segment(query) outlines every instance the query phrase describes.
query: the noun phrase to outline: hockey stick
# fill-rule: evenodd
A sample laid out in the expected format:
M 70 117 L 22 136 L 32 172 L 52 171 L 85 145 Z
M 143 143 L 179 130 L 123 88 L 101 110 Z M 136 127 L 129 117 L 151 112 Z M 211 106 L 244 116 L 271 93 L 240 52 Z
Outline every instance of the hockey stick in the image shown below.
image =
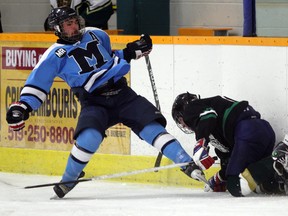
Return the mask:
M 186 163 L 181 163 L 166 165 L 167 166 L 156 167 L 138 170 L 123 172 L 120 173 L 110 174 L 83 179 L 79 179 L 74 181 L 70 181 L 53 183 L 43 184 L 28 186 L 24 187 L 24 189 L 30 189 L 35 188 L 46 187 L 64 184 L 68 184 L 91 181 L 102 180 L 115 178 L 133 175 L 144 173 L 152 172 L 179 167 L 188 165 L 191 162 L 184 162 Z
M 157 110 L 158 109 L 161 113 L 161 110 L 158 95 L 157 91 L 154 77 L 153 73 L 149 56 L 145 56 L 146 65 L 148 70 L 149 75 L 152 88 L 155 102 Z M 163 156 L 161 152 L 159 152 L 157 157 L 155 163 L 154 167 L 159 167 L 161 163 L 162 157 Z

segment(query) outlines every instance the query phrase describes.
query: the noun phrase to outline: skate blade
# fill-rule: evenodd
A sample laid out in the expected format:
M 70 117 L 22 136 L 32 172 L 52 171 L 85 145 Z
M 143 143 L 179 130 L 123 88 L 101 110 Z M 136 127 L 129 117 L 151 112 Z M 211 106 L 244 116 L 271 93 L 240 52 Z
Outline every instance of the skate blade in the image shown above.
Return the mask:
M 193 179 L 204 182 L 204 183 L 208 184 L 208 182 L 203 173 L 201 170 L 196 169 L 192 171 L 191 176 Z
M 199 180 L 200 181 L 201 181 L 209 185 L 209 184 L 207 180 L 204 176 L 200 175 L 201 176 L 197 176 Z
M 59 198 L 56 194 L 49 199 L 51 200 L 60 200 L 62 198 Z

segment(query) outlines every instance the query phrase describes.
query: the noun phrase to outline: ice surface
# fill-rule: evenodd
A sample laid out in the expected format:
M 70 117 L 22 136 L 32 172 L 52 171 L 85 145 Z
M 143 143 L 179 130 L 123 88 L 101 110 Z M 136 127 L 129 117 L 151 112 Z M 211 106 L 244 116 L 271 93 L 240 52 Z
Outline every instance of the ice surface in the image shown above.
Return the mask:
M 235 198 L 227 193 L 222 193 L 204 192 L 202 190 L 179 187 L 170 187 L 155 185 L 134 184 L 117 182 L 97 181 L 83 182 L 78 184 L 65 198 L 58 200 L 49 200 L 54 195 L 52 187 L 48 187 L 29 189 L 24 189 L 25 186 L 40 184 L 50 183 L 59 181 L 60 177 L 35 175 L 26 175 L 0 172 L 0 216 L 76 216 L 152 216 L 156 215 L 171 216 L 240 216 L 255 216 L 288 215 L 288 196 L 277 196 L 259 195 L 253 194 L 248 197 L 240 198 Z

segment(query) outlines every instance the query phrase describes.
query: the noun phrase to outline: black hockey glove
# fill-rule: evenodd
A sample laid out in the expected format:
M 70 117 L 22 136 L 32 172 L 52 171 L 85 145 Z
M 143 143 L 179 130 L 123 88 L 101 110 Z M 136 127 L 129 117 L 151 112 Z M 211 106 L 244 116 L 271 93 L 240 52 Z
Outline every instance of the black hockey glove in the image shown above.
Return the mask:
M 123 49 L 124 54 L 124 58 L 129 64 L 131 60 L 132 59 L 138 59 L 144 56 L 147 56 L 152 50 L 152 41 L 149 35 L 145 34 L 143 36 L 142 34 L 140 39 L 133 42 L 127 44 L 126 46 L 127 47 Z
M 29 117 L 29 112 L 31 109 L 27 104 L 20 102 L 15 102 L 11 104 L 8 111 L 7 112 L 6 116 L 6 120 L 10 128 L 14 131 L 18 131 L 24 128 L 25 126 L 25 119 L 26 121 Z
M 228 176 L 227 181 L 227 189 L 230 193 L 232 196 L 237 197 L 243 197 L 243 195 L 241 191 L 240 179 L 239 176 L 235 175 L 231 176 Z
M 191 162 L 185 167 L 180 170 L 185 173 L 185 174 L 191 178 L 196 179 L 194 180 L 205 182 L 207 181 L 205 177 L 205 175 L 199 166 L 196 165 L 194 161 Z

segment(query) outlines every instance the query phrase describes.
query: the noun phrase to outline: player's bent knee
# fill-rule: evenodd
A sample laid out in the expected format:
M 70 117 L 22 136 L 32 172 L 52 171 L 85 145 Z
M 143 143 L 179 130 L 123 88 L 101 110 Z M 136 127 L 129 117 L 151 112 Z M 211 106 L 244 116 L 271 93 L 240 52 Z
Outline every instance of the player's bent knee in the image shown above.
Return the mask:
M 163 133 L 167 133 L 166 129 L 160 124 L 158 122 L 154 121 L 144 127 L 139 134 L 140 137 L 148 143 L 152 145 L 153 145 L 155 139 L 159 134 Z
M 152 145 L 159 151 L 163 153 L 164 150 L 168 145 L 176 140 L 174 136 L 173 136 L 167 132 L 163 132 L 163 133 L 158 134 L 158 136 L 153 140 Z
M 88 128 L 81 132 L 77 138 L 77 139 L 71 151 L 71 155 L 73 159 L 79 161 L 77 162 L 87 163 L 95 152 L 96 152 L 100 145 L 103 139 L 103 138 L 100 132 L 95 129 L 91 128 Z

